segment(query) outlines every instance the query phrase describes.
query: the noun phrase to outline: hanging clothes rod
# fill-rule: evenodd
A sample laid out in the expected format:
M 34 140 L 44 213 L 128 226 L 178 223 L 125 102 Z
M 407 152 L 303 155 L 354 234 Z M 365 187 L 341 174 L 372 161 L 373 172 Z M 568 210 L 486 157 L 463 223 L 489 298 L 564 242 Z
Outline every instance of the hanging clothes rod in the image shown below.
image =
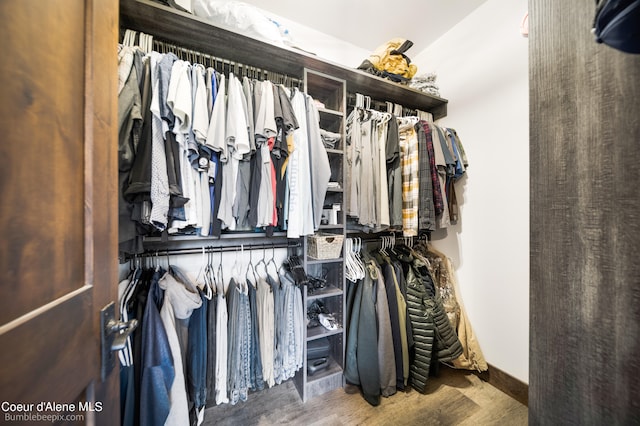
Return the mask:
M 357 93 L 349 93 L 347 96 L 347 106 L 352 108 L 357 107 L 376 110 L 382 112 L 391 112 L 395 113 L 392 108 L 395 104 L 385 101 L 376 100 L 368 96 L 364 96 Z M 405 107 L 400 105 L 402 112 L 399 116 L 416 116 L 427 121 L 433 122 L 432 114 L 418 110 Z M 365 103 L 363 107 L 360 101 L 360 96 L 363 96 Z
M 216 253 L 237 251 L 246 250 L 257 250 L 278 249 L 283 248 L 292 249 L 301 247 L 300 242 L 281 242 L 277 243 L 238 244 L 219 246 L 208 246 L 183 248 L 163 249 L 154 250 L 152 249 L 148 249 L 141 253 L 128 255 L 125 260 L 131 260 L 136 258 L 140 258 L 162 256 L 169 256 L 193 254 L 202 254 L 204 249 L 204 253 Z
M 163 41 L 153 38 L 153 46 L 156 51 L 163 53 L 172 52 L 181 59 L 194 63 L 199 63 L 205 66 L 209 66 L 222 73 L 232 72 L 237 76 L 243 76 L 260 80 L 269 80 L 277 84 L 281 84 L 285 86 L 303 88 L 303 80 L 299 78 L 284 74 L 278 73 L 261 68 L 222 58 L 211 55 Z
M 394 238 L 398 244 L 407 239 L 413 238 L 417 243 L 421 240 L 430 241 L 431 239 L 431 231 L 427 231 L 423 230 L 419 232 L 417 236 L 411 237 L 404 237 L 401 230 L 397 231 L 386 231 L 378 233 L 362 235 L 363 234 L 347 234 L 347 238 L 360 239 L 363 243 L 380 242 L 384 238 Z
M 121 36 L 122 44 L 129 46 L 138 46 L 145 52 L 149 53 L 152 49 L 162 53 L 173 53 L 181 59 L 193 63 L 198 63 L 208 67 L 212 67 L 221 73 L 227 74 L 232 71 L 236 76 L 245 76 L 249 78 L 260 80 L 268 80 L 276 84 L 281 84 L 288 87 L 296 87 L 301 90 L 304 86 L 304 82 L 302 78 L 274 72 L 261 68 L 222 58 L 177 45 L 167 41 L 159 40 L 152 35 L 128 29 L 121 31 Z

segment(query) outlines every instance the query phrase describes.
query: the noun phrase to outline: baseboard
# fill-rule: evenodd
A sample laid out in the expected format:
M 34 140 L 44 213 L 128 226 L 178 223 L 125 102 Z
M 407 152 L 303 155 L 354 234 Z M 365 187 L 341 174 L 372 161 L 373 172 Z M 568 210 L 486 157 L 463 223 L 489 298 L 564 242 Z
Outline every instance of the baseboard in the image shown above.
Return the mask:
M 528 384 L 525 383 L 519 380 L 490 364 L 488 366 L 488 371 L 477 374 L 481 380 L 485 381 L 528 407 Z

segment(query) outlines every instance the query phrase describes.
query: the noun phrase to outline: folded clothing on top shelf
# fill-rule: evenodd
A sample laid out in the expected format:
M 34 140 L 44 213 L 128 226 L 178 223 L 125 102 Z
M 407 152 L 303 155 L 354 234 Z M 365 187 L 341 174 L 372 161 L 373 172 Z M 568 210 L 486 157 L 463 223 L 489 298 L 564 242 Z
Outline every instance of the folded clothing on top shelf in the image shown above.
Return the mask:
M 409 82 L 410 87 L 436 96 L 440 96 L 439 92 L 439 88 L 435 81 L 436 81 L 437 75 L 434 73 L 429 73 L 418 76 L 414 76 L 410 83 Z

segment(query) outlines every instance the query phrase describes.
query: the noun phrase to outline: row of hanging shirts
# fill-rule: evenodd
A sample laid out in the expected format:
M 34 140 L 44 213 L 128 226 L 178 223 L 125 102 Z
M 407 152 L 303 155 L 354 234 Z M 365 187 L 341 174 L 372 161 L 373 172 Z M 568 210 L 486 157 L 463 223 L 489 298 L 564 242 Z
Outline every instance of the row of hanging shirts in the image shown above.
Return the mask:
M 234 75 L 241 77 L 246 77 L 258 80 L 269 80 L 276 84 L 281 84 L 291 89 L 296 88 L 302 90 L 304 85 L 303 80 L 292 76 L 271 71 L 262 68 L 244 64 L 194 50 L 156 39 L 152 35 L 127 29 L 124 33 L 122 44 L 126 46 L 135 46 L 145 53 L 149 53 L 154 50 L 163 54 L 172 53 L 180 58 L 193 64 L 201 64 L 206 68 L 212 68 L 222 74 L 228 75 L 231 71 Z
M 364 232 L 391 230 L 401 230 L 404 236 L 417 236 L 420 231 L 431 231 L 448 226 L 458 220 L 458 209 L 454 183 L 464 175 L 468 164 L 460 139 L 454 129 L 440 127 L 434 124 L 431 114 L 420 111 L 414 116 L 402 116 L 402 106 L 387 103 L 387 112 L 371 110 L 371 99 L 356 93 L 356 103 L 347 120 L 347 144 L 346 151 L 348 180 L 350 185 L 347 202 L 347 213 L 354 227 Z
M 364 278 L 366 272 L 364 262 L 362 258 L 363 244 L 363 237 L 353 237 L 345 239 L 345 254 L 344 258 L 345 264 L 345 276 L 347 280 L 354 282 Z M 394 252 L 396 244 L 396 233 L 389 235 L 381 235 L 375 238 L 380 244 L 379 252 L 387 256 Z M 414 244 L 414 237 L 401 237 L 401 244 L 407 247 L 412 248 Z M 425 244 L 428 240 L 425 233 L 417 240 L 424 239 Z
M 248 263 L 243 262 L 244 248 L 240 246 L 234 261 L 223 264 L 222 255 L 216 265 L 217 257 L 212 250 L 203 248 L 200 269 L 196 271 L 186 271 L 171 264 L 168 254 L 166 270 L 156 254 L 150 268 L 145 268 L 137 260 L 129 275 L 119 286 L 121 318 L 137 318 L 141 324 L 120 354 L 122 377 L 122 424 L 131 425 L 180 424 L 201 424 L 205 407 L 248 400 L 248 390 L 260 390 L 292 378 L 303 363 L 304 319 L 301 290 L 293 275 L 284 266 L 278 267 L 274 258 L 275 250 L 269 260 L 264 249 L 262 258 L 256 263 L 250 250 Z
M 124 117 L 120 123 L 120 242 L 132 241 L 137 236 L 155 232 L 196 233 L 202 236 L 219 235 L 222 230 L 254 230 L 262 227 L 270 234 L 275 227 L 285 230 L 290 239 L 312 234 L 319 225 L 330 172 L 329 161 L 320 136 L 319 115 L 312 99 L 297 89 L 236 75 L 232 71 L 226 76 L 204 65 L 181 60 L 173 53 L 162 54 L 155 51 L 145 54 L 137 47 L 122 45 L 119 52 L 119 110 Z M 130 251 L 140 251 L 139 244 Z

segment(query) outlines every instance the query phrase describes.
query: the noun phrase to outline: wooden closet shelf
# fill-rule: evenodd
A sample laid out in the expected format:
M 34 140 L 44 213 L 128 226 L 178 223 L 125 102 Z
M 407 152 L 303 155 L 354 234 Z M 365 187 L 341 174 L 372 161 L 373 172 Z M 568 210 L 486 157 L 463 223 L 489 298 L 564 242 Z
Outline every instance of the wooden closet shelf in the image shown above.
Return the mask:
M 431 112 L 435 120 L 447 116 L 447 100 L 374 76 L 363 71 L 351 68 L 322 59 L 312 54 L 286 47 L 276 46 L 221 27 L 214 26 L 205 19 L 163 5 L 149 0 L 120 0 L 120 27 L 150 34 L 159 39 L 170 42 L 214 56 L 298 78 L 302 76 L 305 67 L 345 80 L 349 92 L 361 93 L 376 99 L 400 104 L 408 108 Z
M 307 300 L 313 300 L 336 296 L 340 296 L 343 294 L 343 290 L 334 286 L 329 286 L 326 288 L 318 291 L 314 293 L 307 292 Z
M 321 325 L 316 327 L 310 328 L 307 329 L 307 341 L 315 340 L 324 337 L 326 337 L 343 333 L 343 328 L 341 327 L 335 330 L 328 330 Z
M 342 376 L 343 369 L 337 361 L 331 357 L 329 359 L 329 366 L 324 370 L 322 370 L 312 375 L 309 375 L 307 380 L 311 384 L 323 380 L 328 377 L 336 375 Z
M 307 260 L 307 264 L 310 265 L 318 264 L 333 263 L 340 263 L 344 260 L 341 256 L 340 258 L 328 259 L 317 259 L 309 258 L 309 260 Z
M 167 241 L 163 241 L 162 237 L 152 237 L 146 236 L 143 240 L 144 244 L 151 243 L 159 243 L 164 244 L 174 242 L 192 241 L 199 242 L 213 242 L 221 240 L 248 239 L 266 240 L 265 244 L 269 244 L 271 240 L 267 238 L 280 238 L 278 237 L 286 238 L 287 233 L 283 231 L 274 232 L 272 237 L 267 237 L 265 232 L 235 231 L 224 231 L 220 237 L 209 236 L 205 237 L 197 235 L 184 235 L 180 234 L 176 235 L 170 235 Z
M 339 118 L 343 118 L 343 112 L 325 108 L 318 108 L 318 112 L 338 117 Z

